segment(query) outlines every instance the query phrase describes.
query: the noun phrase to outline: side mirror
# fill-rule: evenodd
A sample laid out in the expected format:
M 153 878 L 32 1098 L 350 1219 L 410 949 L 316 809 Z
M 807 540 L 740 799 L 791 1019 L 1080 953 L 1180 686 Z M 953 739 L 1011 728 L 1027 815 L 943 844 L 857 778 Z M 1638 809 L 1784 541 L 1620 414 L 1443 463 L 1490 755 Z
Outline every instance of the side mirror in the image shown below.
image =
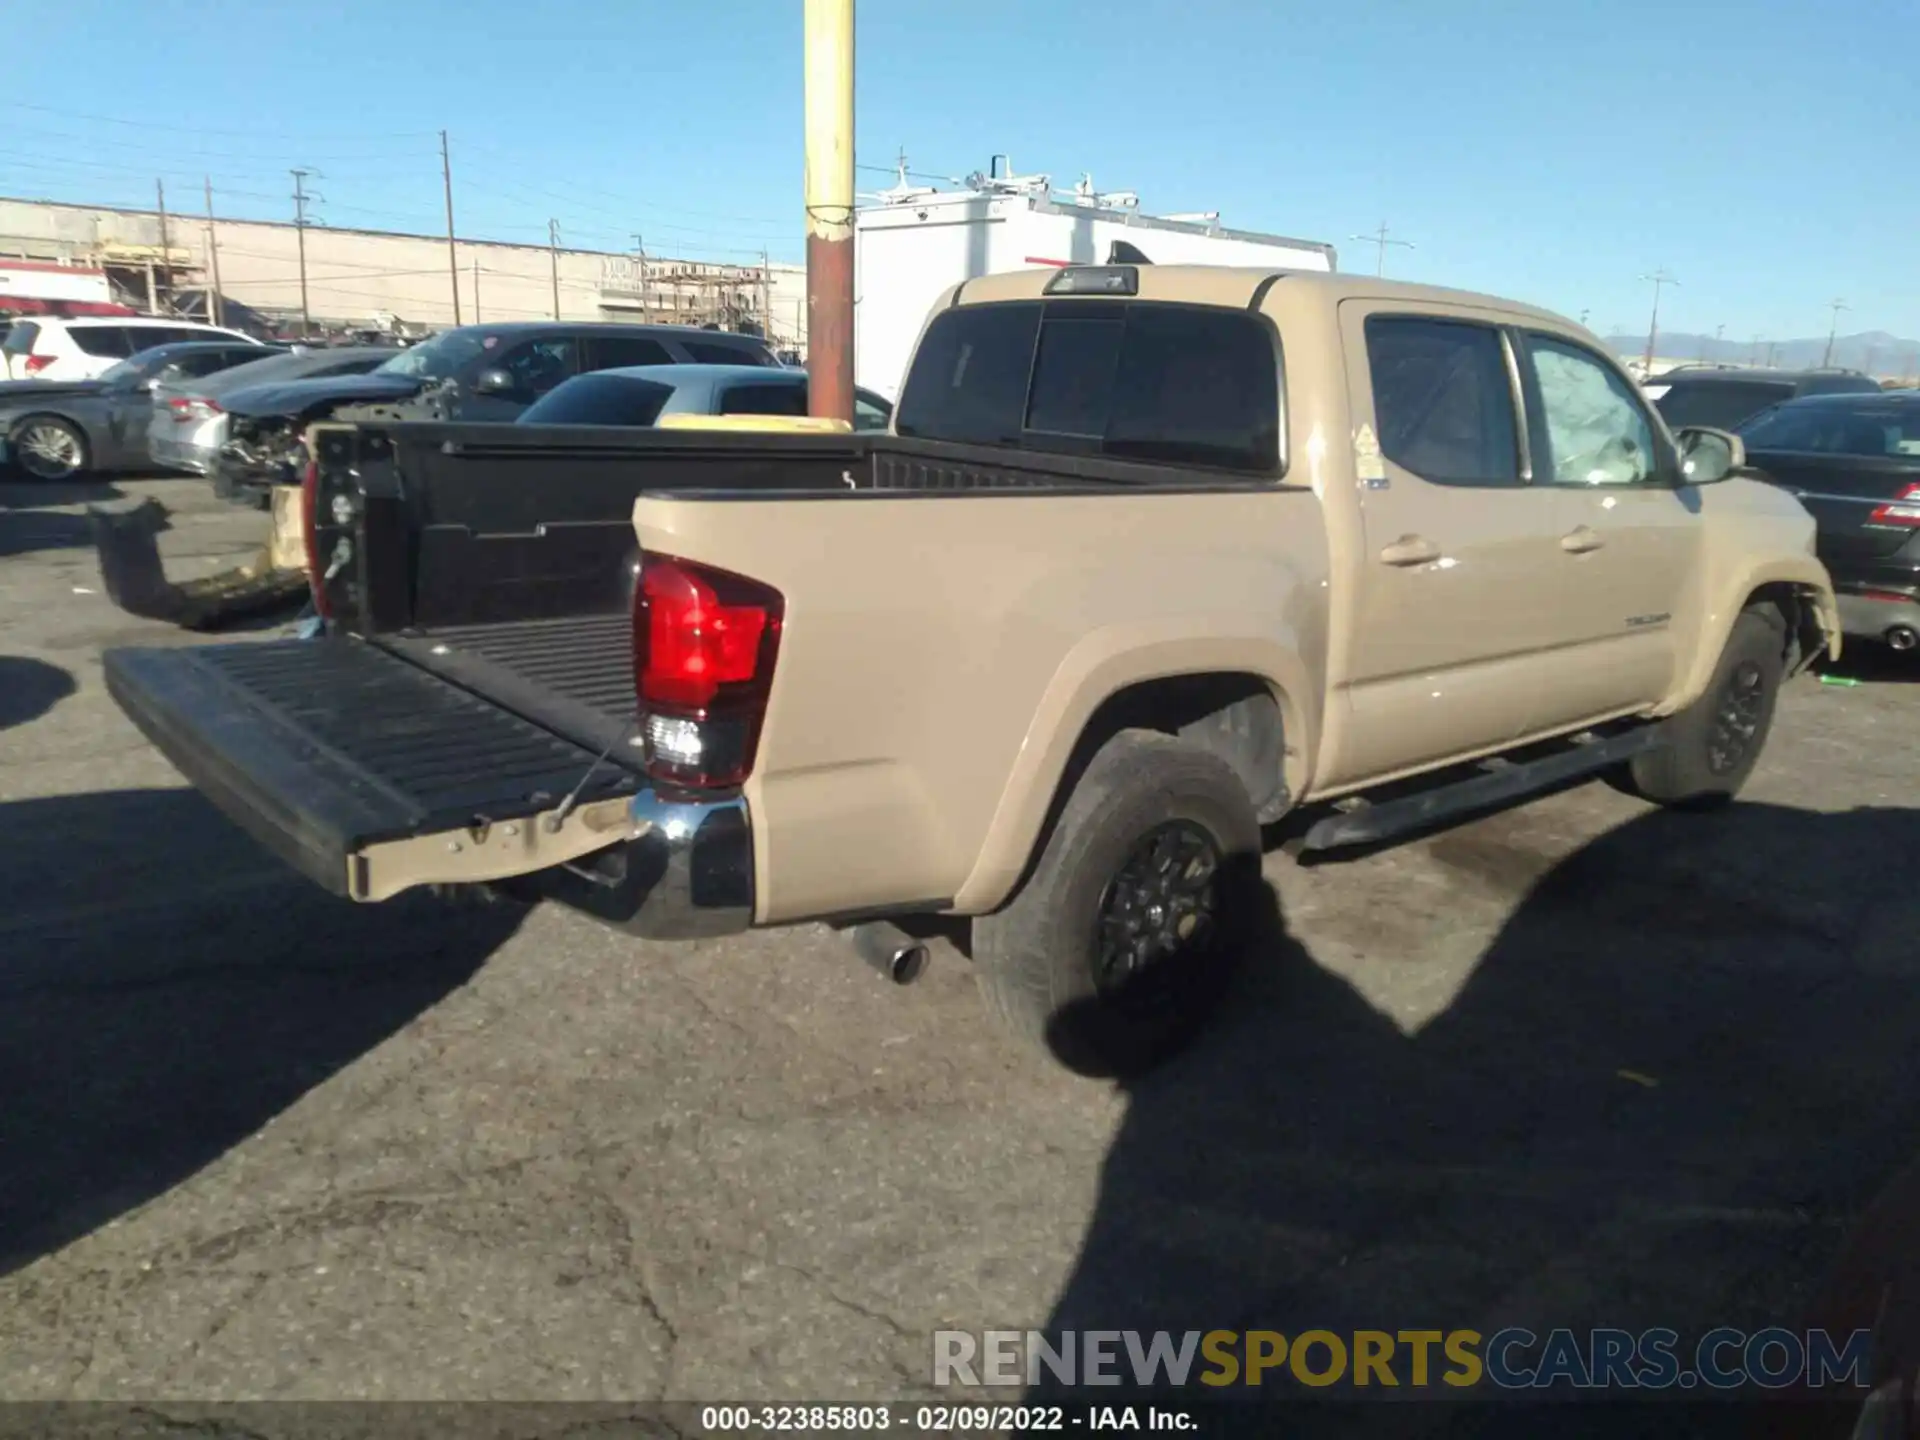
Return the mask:
M 476 377 L 474 383 L 474 393 L 480 395 L 511 395 L 517 388 L 513 377 L 506 369 L 494 367 L 483 370 Z
M 1745 467 L 1746 458 L 1743 440 L 1730 432 L 1704 427 L 1685 427 L 1675 433 L 1681 464 L 1682 483 L 1692 485 L 1715 483 Z

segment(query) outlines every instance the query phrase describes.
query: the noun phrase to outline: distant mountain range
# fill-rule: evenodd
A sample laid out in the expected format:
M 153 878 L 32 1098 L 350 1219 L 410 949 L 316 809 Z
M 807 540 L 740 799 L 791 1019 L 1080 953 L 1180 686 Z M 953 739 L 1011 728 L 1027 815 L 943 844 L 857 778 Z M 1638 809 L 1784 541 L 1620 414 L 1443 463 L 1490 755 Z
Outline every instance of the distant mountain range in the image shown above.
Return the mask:
M 1662 331 L 1657 338 L 1657 358 L 1672 361 L 1741 364 L 1763 363 L 1787 370 L 1820 366 L 1828 345 L 1825 337 L 1770 342 L 1714 338 L 1709 335 Z M 1880 330 L 1836 337 L 1830 365 L 1866 371 L 1886 378 L 1920 374 L 1920 341 L 1899 337 Z M 1625 359 L 1644 356 L 1646 336 L 1643 331 L 1639 336 L 1618 334 L 1605 337 L 1607 344 Z

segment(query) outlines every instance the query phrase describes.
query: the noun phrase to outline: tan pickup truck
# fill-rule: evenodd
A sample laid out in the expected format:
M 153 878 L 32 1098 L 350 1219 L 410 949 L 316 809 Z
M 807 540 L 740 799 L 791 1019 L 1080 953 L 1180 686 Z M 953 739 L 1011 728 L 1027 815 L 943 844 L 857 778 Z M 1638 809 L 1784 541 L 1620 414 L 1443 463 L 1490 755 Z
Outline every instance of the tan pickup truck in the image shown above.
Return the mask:
M 109 687 L 141 728 L 224 809 L 306 873 L 347 897 L 374 902 L 412 886 L 512 882 L 654 939 L 818 919 L 850 926 L 867 956 L 902 979 L 923 960 L 924 919 L 970 916 L 970 956 L 993 1011 L 1076 1068 L 1113 1073 L 1146 1065 L 1186 1037 L 1207 1011 L 1257 912 L 1262 825 L 1298 809 L 1297 841 L 1316 850 L 1378 841 L 1584 774 L 1609 774 L 1659 803 L 1709 806 L 1736 793 L 1760 754 L 1781 681 L 1838 640 L 1834 598 L 1807 513 L 1781 490 L 1740 476 L 1740 442 L 1716 431 L 1669 433 L 1622 369 L 1585 330 L 1549 313 L 1488 297 L 1349 276 L 1198 267 L 1090 266 L 973 279 L 947 294 L 926 322 L 889 435 L 776 435 L 430 424 L 317 431 L 306 493 L 320 640 L 110 652 Z

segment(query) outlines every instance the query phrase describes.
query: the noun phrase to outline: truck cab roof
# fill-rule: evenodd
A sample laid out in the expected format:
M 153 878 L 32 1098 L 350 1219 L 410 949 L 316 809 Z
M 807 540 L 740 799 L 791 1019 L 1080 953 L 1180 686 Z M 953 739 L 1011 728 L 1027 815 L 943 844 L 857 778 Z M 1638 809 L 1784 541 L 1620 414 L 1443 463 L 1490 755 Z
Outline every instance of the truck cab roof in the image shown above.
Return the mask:
M 1263 302 L 1281 286 L 1288 293 L 1310 293 L 1319 304 L 1337 304 L 1343 300 L 1392 298 L 1410 302 L 1497 311 L 1566 328 L 1573 323 L 1549 310 L 1481 293 L 1354 274 L 1233 266 L 1195 265 L 1124 265 L 1116 266 L 1073 266 L 1017 271 L 971 279 L 948 289 L 939 308 L 1014 300 L 1128 298 L 1161 302 L 1250 307 L 1257 296 Z M 1131 291 L 1064 291 L 1062 277 L 1075 271 L 1132 272 Z

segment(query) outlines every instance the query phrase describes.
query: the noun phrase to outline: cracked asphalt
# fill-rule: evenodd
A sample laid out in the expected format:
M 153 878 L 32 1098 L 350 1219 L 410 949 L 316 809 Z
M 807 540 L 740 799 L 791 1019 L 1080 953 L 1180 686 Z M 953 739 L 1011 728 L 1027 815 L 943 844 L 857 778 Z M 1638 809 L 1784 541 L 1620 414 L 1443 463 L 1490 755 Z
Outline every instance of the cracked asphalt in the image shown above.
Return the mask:
M 1312 869 L 1269 856 L 1278 918 L 1226 1018 L 1197 1051 L 1128 1090 L 1077 1079 L 1005 1045 L 984 1022 L 963 956 L 944 948 L 919 986 L 889 988 L 818 927 L 671 947 L 628 940 L 555 908 L 336 903 L 281 868 L 199 799 L 117 713 L 100 682 L 104 646 L 199 642 L 117 612 L 101 594 L 78 503 L 110 492 L 0 486 L 0 1399 L 906 1400 L 930 1394 L 931 1331 L 949 1327 L 1333 1327 L 1793 1323 L 1861 1207 L 1920 1150 L 1920 891 L 1920 666 L 1865 659 L 1855 689 L 1795 682 L 1746 802 L 1716 817 L 1664 815 L 1595 784 L 1396 848 Z M 161 496 L 176 514 L 162 545 L 176 574 L 225 565 L 257 544 L 260 521 L 187 480 L 119 480 L 115 493 Z

